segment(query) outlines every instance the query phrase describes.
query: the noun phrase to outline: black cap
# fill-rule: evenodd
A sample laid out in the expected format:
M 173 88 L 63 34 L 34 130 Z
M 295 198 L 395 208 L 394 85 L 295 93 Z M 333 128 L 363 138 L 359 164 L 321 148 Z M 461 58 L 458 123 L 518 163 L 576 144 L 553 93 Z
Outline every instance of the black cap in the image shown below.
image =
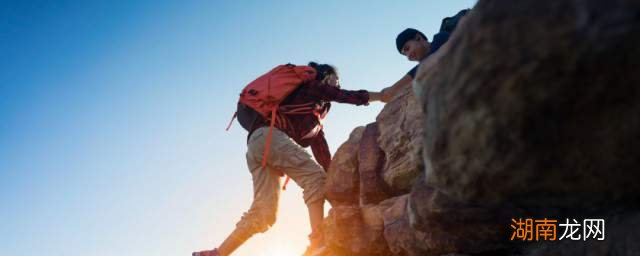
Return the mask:
M 414 39 L 417 34 L 420 34 L 425 40 L 427 39 L 425 35 L 421 32 L 415 29 L 411 28 L 407 28 L 399 34 L 398 35 L 396 39 L 396 44 L 398 52 L 402 53 L 402 48 L 407 41 Z

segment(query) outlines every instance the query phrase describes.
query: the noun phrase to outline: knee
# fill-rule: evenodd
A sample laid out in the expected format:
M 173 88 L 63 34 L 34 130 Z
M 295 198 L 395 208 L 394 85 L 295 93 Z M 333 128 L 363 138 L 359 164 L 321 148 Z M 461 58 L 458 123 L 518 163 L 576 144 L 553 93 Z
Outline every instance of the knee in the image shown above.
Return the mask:
M 275 223 L 276 219 L 277 212 L 277 208 L 273 207 L 263 207 L 258 209 L 252 209 L 248 212 L 244 214 L 240 222 L 236 225 L 238 229 L 241 229 L 245 231 L 245 233 L 252 235 L 256 233 L 261 233 L 265 232 Z
M 302 189 L 305 190 L 314 190 L 318 187 L 324 187 L 324 186 L 326 179 L 326 173 L 321 169 L 319 168 L 315 168 L 318 169 L 302 177 L 302 179 L 300 183 Z
M 317 172 L 311 180 L 311 181 L 306 184 L 303 188 L 303 195 L 306 205 L 325 199 L 324 184 L 325 186 L 326 174 L 323 172 Z
M 277 212 L 277 208 L 275 207 L 264 207 L 259 210 L 256 215 L 255 232 L 261 233 L 266 232 L 269 228 L 275 224 Z
M 277 212 L 277 208 L 273 207 L 272 207 L 268 209 L 265 209 L 265 212 L 263 214 L 263 221 L 264 225 L 269 227 L 275 224 Z

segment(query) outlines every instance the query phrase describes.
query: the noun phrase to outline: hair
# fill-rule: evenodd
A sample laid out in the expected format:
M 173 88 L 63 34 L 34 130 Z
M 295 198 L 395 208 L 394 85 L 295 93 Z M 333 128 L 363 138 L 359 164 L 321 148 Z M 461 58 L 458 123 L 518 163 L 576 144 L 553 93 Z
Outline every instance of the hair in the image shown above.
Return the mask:
M 398 52 L 402 53 L 402 48 L 407 41 L 416 39 L 417 35 L 419 35 L 423 38 L 428 41 L 428 38 L 421 32 L 415 29 L 411 28 L 407 28 L 399 34 L 398 35 L 396 39 L 396 44 Z
M 319 64 L 315 62 L 309 62 L 308 65 L 309 66 L 315 69 L 317 74 L 316 76 L 316 80 L 321 81 L 325 79 L 327 77 L 331 75 L 338 75 L 337 70 L 335 67 L 328 64 Z

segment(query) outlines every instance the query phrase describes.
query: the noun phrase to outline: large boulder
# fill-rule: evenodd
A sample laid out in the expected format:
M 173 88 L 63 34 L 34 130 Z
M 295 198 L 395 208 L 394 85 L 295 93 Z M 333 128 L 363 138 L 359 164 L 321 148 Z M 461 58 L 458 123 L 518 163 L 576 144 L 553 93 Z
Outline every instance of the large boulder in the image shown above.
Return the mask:
M 394 255 L 401 255 L 412 256 L 425 255 L 433 244 L 433 242 L 428 241 L 426 233 L 414 229 L 410 227 L 409 222 L 407 209 L 408 195 L 404 195 L 388 200 L 392 201 L 390 207 L 385 210 L 383 214 L 384 226 L 384 236 L 389 246 L 390 252 Z
M 425 248 L 425 254 L 432 255 L 457 252 L 472 253 L 483 253 L 490 252 L 494 254 L 499 254 L 513 250 L 509 238 L 510 233 L 509 222 L 514 216 L 521 216 L 522 211 L 506 204 L 499 207 L 491 207 L 481 203 L 460 203 L 441 191 L 427 185 L 423 179 L 419 179 L 408 196 L 406 205 L 407 225 L 420 234 L 424 233 L 429 240 L 424 241 L 431 246 Z
M 330 251 L 330 255 L 343 256 L 384 256 L 389 255 L 388 247 L 383 235 L 383 228 L 382 209 L 376 205 L 371 205 L 362 207 L 355 205 L 341 205 L 331 209 L 328 216 L 323 223 L 325 238 L 325 243 Z
M 360 178 L 360 203 L 364 205 L 369 204 L 375 204 L 390 197 L 390 190 L 388 186 L 384 181 L 381 175 L 385 161 L 385 155 L 379 146 L 377 140 L 380 135 L 378 124 L 374 122 L 366 126 L 360 142 L 358 156 L 358 166 Z
M 639 249 L 635 242 L 640 238 L 640 186 L 635 186 L 640 177 L 640 99 L 640 31 L 640 1 L 616 0 L 537 1 L 481 0 L 461 22 L 446 44 L 422 63 L 413 85 L 387 104 L 377 119 L 378 136 L 373 123 L 360 130 L 336 153 L 327 185 L 328 194 L 333 203 L 339 203 L 325 220 L 325 236 L 332 255 L 614 255 L 636 255 Z M 606 220 L 606 241 L 589 241 L 519 242 L 509 240 L 514 231 L 509 225 L 517 218 L 583 219 L 596 218 Z M 380 179 L 389 187 L 381 186 Z
M 416 183 L 408 200 L 409 222 L 411 227 L 426 233 L 452 235 L 455 252 L 469 253 L 505 249 L 533 255 L 581 255 L 589 248 L 596 250 L 593 255 L 637 252 L 637 247 L 627 242 L 583 243 L 562 242 L 559 247 L 535 244 L 524 250 L 516 243 L 507 243 L 510 217 L 584 218 L 604 216 L 619 233 L 617 237 L 629 241 L 640 239 L 637 231 L 637 217 L 631 217 L 640 204 L 640 186 L 635 186 L 640 177 L 640 118 L 640 73 L 636 71 L 640 63 L 640 2 L 619 0 L 605 1 L 535 1 L 481 0 L 456 29 L 448 43 L 422 63 L 414 82 L 414 90 L 420 101 L 425 115 L 424 151 L 425 181 Z M 466 239 L 468 244 L 458 244 Z
M 380 133 L 379 141 L 379 146 L 385 154 L 385 163 L 382 176 L 394 195 L 400 195 L 409 192 L 414 182 L 420 175 L 423 171 L 424 165 L 423 163 L 422 152 L 423 145 L 422 136 L 424 132 L 424 118 L 421 107 L 418 103 L 411 87 L 407 87 L 396 96 L 391 102 L 387 103 L 380 113 L 377 117 L 377 121 Z
M 358 157 L 359 145 L 365 127 L 361 126 L 354 129 L 351 133 L 348 140 L 339 147 L 332 159 L 325 184 L 325 195 L 332 205 L 349 204 L 359 204 L 359 188 Z
M 532 1 L 487 0 L 480 2 L 460 25 L 445 47 L 427 60 L 418 72 L 414 85 L 425 113 L 425 156 L 427 183 L 460 202 L 481 202 L 486 205 L 497 205 L 508 202 L 530 208 L 536 207 L 583 208 L 619 205 L 637 206 L 640 198 L 640 186 L 635 186 L 640 177 L 640 118 L 640 71 L 640 2 L 620 0 L 602 1 Z

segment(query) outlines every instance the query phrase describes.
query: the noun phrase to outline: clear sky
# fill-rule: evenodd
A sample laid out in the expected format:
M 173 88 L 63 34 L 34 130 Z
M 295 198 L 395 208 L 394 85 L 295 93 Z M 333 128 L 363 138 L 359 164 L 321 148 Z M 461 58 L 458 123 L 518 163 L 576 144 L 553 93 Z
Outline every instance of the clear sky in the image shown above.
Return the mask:
M 404 28 L 415 27 L 430 37 L 437 31 L 442 18 L 474 5 L 474 0 L 420 1 L 172 1 L 77 1 L 4 1 L 0 7 L 0 255 L 104 256 L 143 255 L 189 255 L 192 251 L 212 248 L 222 241 L 251 203 L 252 183 L 245 161 L 246 133 L 236 122 L 228 133 L 224 129 L 235 110 L 238 94 L 244 85 L 278 64 L 289 63 L 304 64 L 311 60 L 333 64 L 339 68 L 343 88 L 378 91 L 399 79 L 414 65 L 396 52 L 395 37 Z M 277 222 L 268 232 L 253 237 L 236 255 L 253 256 L 257 255 L 280 256 L 299 255 L 307 245 L 308 220 L 300 189 L 293 182 L 282 195 Z M 345 140 L 354 127 L 372 122 L 383 105 L 377 102 L 368 107 L 335 104 L 325 124 L 325 131 L 332 153 Z

